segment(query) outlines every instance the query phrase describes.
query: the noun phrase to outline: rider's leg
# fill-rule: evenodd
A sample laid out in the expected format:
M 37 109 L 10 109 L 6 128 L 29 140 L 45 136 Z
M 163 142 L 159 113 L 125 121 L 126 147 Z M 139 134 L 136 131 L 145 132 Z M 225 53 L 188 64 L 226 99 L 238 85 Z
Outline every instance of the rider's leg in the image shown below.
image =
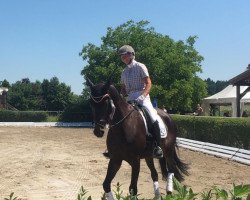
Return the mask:
M 161 148 L 160 147 L 161 136 L 159 124 L 157 120 L 157 113 L 155 109 L 153 107 L 149 96 L 148 96 L 143 100 L 142 104 L 148 111 L 152 121 L 153 121 L 153 133 L 155 138 L 156 146 L 153 151 L 153 153 L 154 157 L 158 158 L 162 158 L 163 156 L 163 152 Z
M 161 135 L 160 131 L 159 122 L 156 120 L 153 124 L 153 129 L 156 145 L 156 146 L 153 151 L 153 155 L 157 158 L 162 158 L 163 156 L 163 152 L 161 148 L 160 147 L 161 137 L 160 133 Z

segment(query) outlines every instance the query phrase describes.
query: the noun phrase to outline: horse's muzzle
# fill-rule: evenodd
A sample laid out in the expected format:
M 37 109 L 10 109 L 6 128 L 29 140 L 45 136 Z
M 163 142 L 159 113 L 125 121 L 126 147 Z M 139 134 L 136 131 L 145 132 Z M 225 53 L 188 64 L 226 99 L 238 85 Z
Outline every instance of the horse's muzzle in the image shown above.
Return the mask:
M 103 137 L 104 134 L 104 130 L 105 126 L 104 125 L 96 124 L 94 130 L 94 132 L 95 136 L 99 137 Z

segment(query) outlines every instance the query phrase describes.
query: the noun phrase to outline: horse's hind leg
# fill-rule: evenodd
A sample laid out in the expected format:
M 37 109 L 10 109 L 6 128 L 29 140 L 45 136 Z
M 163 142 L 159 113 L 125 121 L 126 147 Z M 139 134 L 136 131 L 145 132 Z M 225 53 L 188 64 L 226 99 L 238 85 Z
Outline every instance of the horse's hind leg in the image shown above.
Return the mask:
M 149 168 L 151 173 L 151 177 L 153 181 L 154 193 L 156 198 L 159 199 L 161 198 L 161 195 L 159 190 L 158 175 L 158 174 L 155 168 L 153 158 L 145 158 L 146 163 Z
M 170 170 L 167 175 L 167 177 L 166 190 L 167 194 L 172 194 L 173 190 L 173 182 L 174 172 L 173 174 L 172 170 Z
M 167 184 L 166 189 L 168 194 L 171 194 L 173 190 L 173 177 L 174 177 L 179 181 L 185 180 L 184 179 L 183 174 L 188 175 L 187 168 L 188 170 L 188 166 L 185 163 L 180 160 L 177 154 L 175 147 L 172 148 L 172 149 L 168 151 L 168 154 L 166 158 L 166 165 L 168 170 L 167 177 Z
M 173 158 L 173 149 L 167 147 L 165 153 L 165 157 L 160 164 L 163 169 L 164 165 L 165 165 L 166 172 L 165 170 L 166 186 L 166 190 L 167 194 L 171 194 L 173 191 L 173 179 L 175 172 L 178 172 L 178 170 L 175 165 L 176 165 Z M 175 148 L 174 145 L 173 148 Z
M 118 160 L 110 159 L 108 166 L 107 174 L 106 175 L 105 179 L 103 183 L 103 188 L 106 194 L 107 199 L 110 200 L 114 200 L 113 193 L 112 195 L 111 188 L 111 183 L 116 174 L 120 168 L 122 161 L 123 160 Z
M 140 159 L 138 158 L 135 158 L 131 159 L 128 163 L 131 165 L 132 169 L 131 182 L 129 188 L 130 193 L 132 196 L 136 196 L 137 194 L 137 185 L 140 169 Z

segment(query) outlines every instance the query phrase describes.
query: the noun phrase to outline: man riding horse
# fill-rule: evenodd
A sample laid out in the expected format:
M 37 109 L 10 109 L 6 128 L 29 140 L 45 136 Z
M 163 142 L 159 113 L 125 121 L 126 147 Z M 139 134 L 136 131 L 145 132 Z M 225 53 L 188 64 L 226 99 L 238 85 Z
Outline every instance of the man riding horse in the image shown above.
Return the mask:
M 126 66 L 122 73 L 121 78 L 121 93 L 124 95 L 128 95 L 127 100 L 130 101 L 134 101 L 138 104 L 144 107 L 148 112 L 153 123 L 153 136 L 155 140 L 155 147 L 153 151 L 153 156 L 156 158 L 163 158 L 163 153 L 160 144 L 161 137 L 160 132 L 159 122 L 157 120 L 157 113 L 153 107 L 149 95 L 152 84 L 149 75 L 147 67 L 143 64 L 135 60 L 135 51 L 130 45 L 125 45 L 120 48 L 118 52 L 121 57 L 122 62 L 126 64 Z

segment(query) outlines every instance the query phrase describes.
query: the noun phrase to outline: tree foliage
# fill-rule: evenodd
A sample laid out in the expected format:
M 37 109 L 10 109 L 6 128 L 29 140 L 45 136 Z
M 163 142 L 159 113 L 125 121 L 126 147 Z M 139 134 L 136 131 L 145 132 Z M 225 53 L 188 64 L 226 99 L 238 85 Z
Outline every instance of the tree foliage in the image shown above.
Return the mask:
M 65 109 L 72 101 L 74 97 L 73 93 L 71 92 L 71 88 L 64 83 L 60 83 L 57 77 L 53 77 L 50 80 L 44 79 L 42 83 L 40 81 L 32 82 L 27 78 L 21 80 L 9 86 L 7 102 L 19 110 L 40 110 L 57 111 L 61 111 Z
M 116 86 L 120 81 L 120 76 L 124 66 L 116 52 L 122 45 L 127 44 L 131 45 L 135 49 L 136 55 L 136 60 L 145 64 L 148 68 L 153 84 L 151 94 L 151 98 L 157 98 L 160 106 L 164 104 L 169 109 L 177 111 L 190 111 L 196 103 L 200 102 L 202 97 L 206 96 L 206 84 L 200 78 L 196 76 L 196 72 L 201 72 L 201 64 L 203 57 L 195 50 L 194 45 L 197 38 L 196 36 L 191 36 L 185 41 L 175 41 L 168 36 L 155 32 L 154 28 L 149 26 L 149 22 L 144 21 L 135 22 L 131 20 L 113 29 L 114 28 L 108 27 L 106 35 L 101 38 L 102 42 L 100 47 L 90 43 L 84 46 L 80 54 L 87 63 L 84 67 L 81 73 L 83 76 L 87 76 L 96 83 L 102 81 L 106 81 L 111 74 L 113 74 L 113 82 Z
M 7 102 L 19 110 L 38 110 L 42 109 L 42 103 L 41 90 L 40 85 L 42 84 L 38 81 L 34 83 L 19 81 L 15 82 L 17 83 L 12 84 L 10 88 L 9 87 Z
M 72 101 L 73 97 L 73 93 L 71 92 L 71 88 L 64 83 L 60 83 L 58 78 L 56 77 L 54 77 L 49 80 L 45 79 L 44 79 L 42 84 L 41 85 L 42 91 L 42 95 L 45 102 L 45 110 L 52 110 L 56 111 L 60 110 L 64 110 L 68 104 Z
M 2 81 L 0 81 L 0 87 L 4 87 L 9 88 L 10 87 L 10 83 L 5 79 Z
M 212 95 L 217 93 L 219 92 L 229 85 L 229 82 L 227 81 L 219 81 L 221 80 L 216 81 L 216 82 L 212 80 L 209 78 L 207 79 L 205 79 L 206 84 L 207 82 L 207 87 L 208 95 Z

